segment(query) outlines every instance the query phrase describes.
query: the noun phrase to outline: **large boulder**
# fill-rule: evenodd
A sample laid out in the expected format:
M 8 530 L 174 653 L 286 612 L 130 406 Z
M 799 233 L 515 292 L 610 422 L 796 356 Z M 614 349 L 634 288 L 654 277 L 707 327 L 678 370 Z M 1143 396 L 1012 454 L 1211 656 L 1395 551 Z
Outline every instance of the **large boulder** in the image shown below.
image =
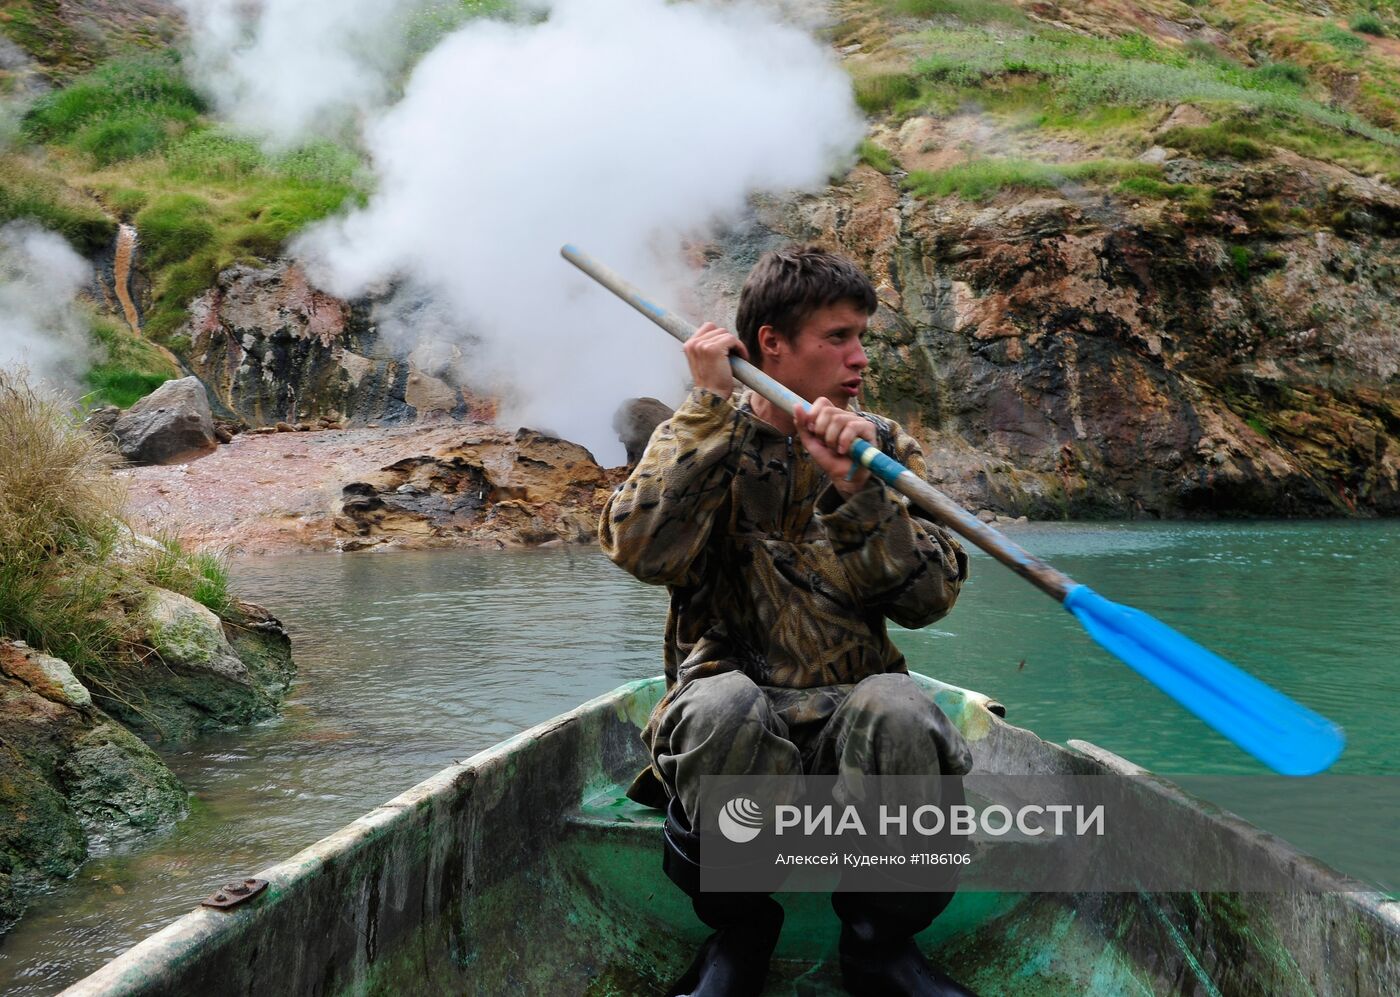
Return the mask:
M 148 746 L 93 704 L 91 695 L 66 662 L 41 653 L 19 641 L 0 640 L 0 781 L 0 936 L 23 911 L 27 898 L 54 880 L 71 876 L 96 846 L 167 826 L 185 814 L 188 797 L 174 775 Z
M 463 384 L 465 361 L 460 347 L 444 340 L 424 339 L 423 328 L 451 322 L 449 315 L 432 313 L 432 305 L 406 294 L 391 294 L 392 303 L 368 298 L 344 301 L 315 288 L 300 265 L 284 260 L 261 267 L 237 265 L 220 272 L 215 285 L 190 303 L 188 323 L 179 331 L 191 339 L 187 362 L 208 387 L 212 404 L 227 409 L 247 425 L 257 427 L 314 422 L 330 415 L 351 425 L 410 423 L 430 413 L 489 420 L 495 416 L 495 401 L 474 396 Z M 405 356 L 402 345 L 415 342 L 420 344 Z
M 124 665 L 121 675 L 124 696 L 119 700 L 98 694 L 98 701 L 122 721 L 152 741 L 182 742 L 205 730 L 255 722 L 272 717 L 294 674 L 287 634 L 277 620 L 251 604 L 236 602 L 228 609 L 229 624 L 205 606 L 179 593 L 154 587 L 146 595 L 137 615 L 146 643 L 156 652 L 152 660 Z
M 613 418 L 612 427 L 625 447 L 627 464 L 634 465 L 639 461 L 656 427 L 672 416 L 673 410 L 655 398 L 642 397 L 629 399 L 623 402 L 616 411 Z
M 217 445 L 212 414 L 204 386 L 195 376 L 189 376 L 176 380 L 170 380 L 131 407 L 112 427 L 121 456 L 135 464 L 166 464 L 182 462 L 211 452 Z

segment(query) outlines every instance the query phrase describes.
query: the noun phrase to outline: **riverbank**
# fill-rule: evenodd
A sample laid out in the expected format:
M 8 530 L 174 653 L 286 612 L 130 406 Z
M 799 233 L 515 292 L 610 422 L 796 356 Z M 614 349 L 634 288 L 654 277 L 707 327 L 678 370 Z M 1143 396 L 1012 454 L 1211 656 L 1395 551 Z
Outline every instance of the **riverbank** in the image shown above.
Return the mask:
M 0 797 L 0 940 L 24 914 L 31 901 L 79 872 L 88 860 L 164 833 L 188 815 L 188 790 L 150 745 L 180 745 L 210 731 L 251 724 L 274 716 L 294 672 L 288 638 L 278 621 L 254 605 L 233 601 L 220 616 L 181 594 L 157 587 L 132 588 L 125 594 L 142 602 L 138 624 L 129 637 L 142 654 L 112 653 L 102 679 L 80 680 L 67 662 L 15 640 L 0 639 Z
M 125 468 L 116 473 L 128 486 L 128 512 L 140 529 L 173 531 L 192 544 L 250 554 L 455 546 L 498 548 L 593 540 L 603 501 L 626 471 L 601 468 L 584 447 L 525 429 L 512 432 L 492 425 L 447 420 L 402 426 L 240 434 L 205 457 L 186 464 Z
M 108 443 L 75 423 L 66 407 L 0 369 L 0 767 L 0 936 L 23 914 L 28 900 L 76 872 L 87 858 L 128 840 L 160 832 L 185 815 L 186 791 L 149 746 L 181 744 L 208 730 L 257 722 L 274 715 L 294 673 L 288 636 L 275 616 L 230 594 L 226 566 L 216 555 L 190 552 L 171 536 L 154 539 L 133 531 L 123 516 L 121 491 L 111 472 L 117 457 Z

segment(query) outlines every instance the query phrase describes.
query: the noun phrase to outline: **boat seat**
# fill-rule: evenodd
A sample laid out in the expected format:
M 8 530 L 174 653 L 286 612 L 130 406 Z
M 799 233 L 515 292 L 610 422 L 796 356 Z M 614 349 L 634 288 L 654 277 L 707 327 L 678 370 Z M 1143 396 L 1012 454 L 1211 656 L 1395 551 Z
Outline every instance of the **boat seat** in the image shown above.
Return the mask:
M 625 784 L 611 784 L 585 799 L 577 809 L 567 814 L 565 818 L 567 823 L 578 827 L 599 830 L 634 830 L 643 832 L 653 829 L 659 832 L 664 822 L 664 811 L 638 804 L 627 797 Z

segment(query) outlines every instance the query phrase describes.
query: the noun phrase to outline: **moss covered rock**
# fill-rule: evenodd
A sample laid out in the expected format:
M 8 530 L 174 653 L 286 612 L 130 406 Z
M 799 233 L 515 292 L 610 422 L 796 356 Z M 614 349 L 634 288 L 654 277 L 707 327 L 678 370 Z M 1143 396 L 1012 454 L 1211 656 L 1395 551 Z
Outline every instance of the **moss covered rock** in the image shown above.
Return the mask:
M 149 741 L 182 742 L 203 731 L 257 722 L 273 716 L 294 675 L 288 636 L 278 621 L 260 608 L 235 600 L 224 619 L 187 596 L 155 587 L 145 593 L 135 614 L 146 644 L 155 652 L 141 661 L 124 663 L 114 681 L 115 695 L 99 691 L 98 702 L 105 709 Z
M 0 665 L 10 677 L 23 683 L 39 695 L 53 702 L 78 708 L 90 706 L 92 702 L 91 694 L 76 677 L 67 662 L 31 649 L 26 653 L 7 654 Z M 22 641 L 13 645 L 18 651 L 26 648 Z
M 234 598 L 224 615 L 224 630 L 231 646 L 246 668 L 251 679 L 266 696 L 276 702 L 286 695 L 295 676 L 295 666 L 292 659 L 290 638 L 282 623 L 262 607 Z
M 187 793 L 158 756 L 130 731 L 108 719 L 80 736 L 73 744 L 72 752 L 60 763 L 59 772 L 68 802 L 88 833 L 89 840 L 118 838 L 167 826 L 185 815 Z
M 95 846 L 167 826 L 185 814 L 187 793 L 153 750 L 98 708 L 66 663 L 17 642 L 0 641 L 0 934 L 22 913 L 25 898 L 49 879 L 71 877 Z
M 206 607 L 185 596 L 165 589 L 155 588 L 148 593 L 142 612 L 150 645 L 168 667 L 195 672 L 209 672 L 234 682 L 245 684 L 249 682 L 248 670 L 234 652 L 224 633 L 222 623 L 218 616 Z

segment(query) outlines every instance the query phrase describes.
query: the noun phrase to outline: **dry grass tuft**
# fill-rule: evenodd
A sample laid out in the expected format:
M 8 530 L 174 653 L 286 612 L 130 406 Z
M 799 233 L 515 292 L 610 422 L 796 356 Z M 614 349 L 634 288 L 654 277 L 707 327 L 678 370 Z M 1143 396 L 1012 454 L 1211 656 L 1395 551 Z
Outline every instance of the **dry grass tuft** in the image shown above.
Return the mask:
M 111 472 L 117 458 L 110 445 L 82 428 L 65 405 L 30 386 L 23 374 L 0 370 L 0 561 L 29 563 L 73 553 L 108 553 L 119 532 L 124 493 Z
M 96 693 L 126 702 L 121 679 L 122 665 L 152 654 L 138 625 L 124 609 L 148 586 L 155 585 L 185 594 L 222 615 L 231 605 L 225 554 L 186 550 L 175 536 L 139 543 L 124 519 L 124 489 L 111 472 L 118 458 L 109 444 L 83 428 L 67 405 L 32 388 L 22 372 L 0 371 L 0 636 L 16 638 L 70 663 L 79 678 Z
M 112 557 L 125 528 L 121 516 L 124 495 L 111 470 L 116 458 L 109 445 L 81 427 L 68 407 L 30 386 L 22 372 L 0 371 L 0 634 L 21 639 L 69 662 L 82 679 L 101 687 L 120 646 L 131 639 L 123 614 L 111 608 L 123 581 Z

